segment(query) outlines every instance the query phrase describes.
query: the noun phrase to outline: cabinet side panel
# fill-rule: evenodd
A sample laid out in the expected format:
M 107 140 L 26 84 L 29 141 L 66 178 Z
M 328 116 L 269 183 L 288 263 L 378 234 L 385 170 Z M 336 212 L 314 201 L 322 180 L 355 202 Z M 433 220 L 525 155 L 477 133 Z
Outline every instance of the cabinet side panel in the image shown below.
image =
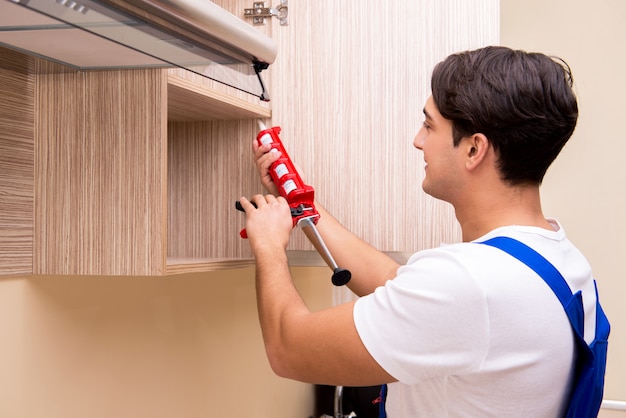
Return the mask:
M 26 274 L 32 274 L 33 222 L 34 144 L 33 79 L 28 70 L 33 61 L 24 55 L 0 47 L 0 276 Z
M 89 72 L 65 72 L 53 64 L 41 60 L 39 67 L 37 94 L 38 100 L 38 126 L 36 162 L 35 272 L 41 274 L 118 275 L 145 275 L 162 274 L 164 269 L 165 181 L 166 116 L 164 70 L 136 70 Z
M 248 196 L 262 192 L 253 161 L 251 147 L 258 129 L 255 120 L 226 121 L 183 123 L 169 123 L 168 135 L 168 258 L 205 259 L 215 260 L 252 257 L 247 242 L 239 237 L 239 233 L 245 222 L 244 214 L 235 209 L 235 201 L 242 196 Z

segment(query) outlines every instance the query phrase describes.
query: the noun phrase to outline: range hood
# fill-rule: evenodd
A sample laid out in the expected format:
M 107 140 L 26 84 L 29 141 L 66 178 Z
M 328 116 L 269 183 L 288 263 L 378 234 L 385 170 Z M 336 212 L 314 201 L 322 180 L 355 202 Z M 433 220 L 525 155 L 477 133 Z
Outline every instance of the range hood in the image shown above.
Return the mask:
M 26 52 L 81 70 L 153 67 L 181 67 L 254 95 L 269 101 L 260 73 L 272 63 L 276 56 L 276 46 L 273 40 L 245 22 L 208 0 L 0 0 L 0 45 Z

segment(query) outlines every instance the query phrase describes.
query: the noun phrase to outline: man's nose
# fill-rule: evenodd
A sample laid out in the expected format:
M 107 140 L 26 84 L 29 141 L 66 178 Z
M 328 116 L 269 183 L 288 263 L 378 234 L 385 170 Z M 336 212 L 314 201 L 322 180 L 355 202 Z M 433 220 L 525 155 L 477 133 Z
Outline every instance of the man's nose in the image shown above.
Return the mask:
M 423 127 L 417 134 L 414 139 L 413 144 L 415 148 L 422 150 L 423 149 L 424 139 Z

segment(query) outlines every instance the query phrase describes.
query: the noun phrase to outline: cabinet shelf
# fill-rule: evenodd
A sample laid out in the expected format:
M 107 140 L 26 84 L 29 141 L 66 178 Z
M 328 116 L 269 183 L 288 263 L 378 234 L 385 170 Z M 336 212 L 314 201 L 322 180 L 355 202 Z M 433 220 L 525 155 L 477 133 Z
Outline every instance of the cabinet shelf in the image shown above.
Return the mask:
M 243 226 L 244 216 L 234 209 L 234 201 L 242 195 L 250 195 L 257 183 L 252 164 L 240 164 L 240 160 L 250 155 L 250 143 L 256 132 L 256 119 L 266 119 L 272 116 L 267 104 L 255 103 L 236 97 L 235 93 L 225 93 L 202 82 L 207 80 L 190 79 L 177 75 L 173 70 L 167 72 L 167 98 L 168 114 L 167 137 L 167 254 L 164 275 L 245 267 L 252 265 L 253 261 L 247 243 L 239 237 L 239 229 Z M 190 72 L 182 75 L 194 77 Z
M 265 107 L 201 85 L 177 75 L 169 73 L 167 90 L 168 98 L 168 122 L 185 122 L 211 120 L 225 120 L 267 118 L 271 117 L 271 110 Z

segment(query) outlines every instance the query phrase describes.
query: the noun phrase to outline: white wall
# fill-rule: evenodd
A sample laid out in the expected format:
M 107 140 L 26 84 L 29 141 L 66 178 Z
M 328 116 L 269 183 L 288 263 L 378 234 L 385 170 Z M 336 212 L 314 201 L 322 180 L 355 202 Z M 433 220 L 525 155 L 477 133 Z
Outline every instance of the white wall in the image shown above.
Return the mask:
M 622 0 L 501 0 L 501 44 L 517 48 L 544 52 L 564 58 L 572 67 L 579 101 L 580 119 L 574 135 L 548 173 L 542 189 L 542 197 L 546 216 L 553 216 L 561 221 L 570 239 L 580 247 L 591 262 L 597 280 L 603 306 L 612 324 L 605 392 L 605 398 L 626 401 L 626 284 L 625 276 L 626 244 L 626 138 L 622 124 L 625 118 L 626 76 L 626 3 Z M 603 412 L 602 416 L 626 416 L 626 412 Z

